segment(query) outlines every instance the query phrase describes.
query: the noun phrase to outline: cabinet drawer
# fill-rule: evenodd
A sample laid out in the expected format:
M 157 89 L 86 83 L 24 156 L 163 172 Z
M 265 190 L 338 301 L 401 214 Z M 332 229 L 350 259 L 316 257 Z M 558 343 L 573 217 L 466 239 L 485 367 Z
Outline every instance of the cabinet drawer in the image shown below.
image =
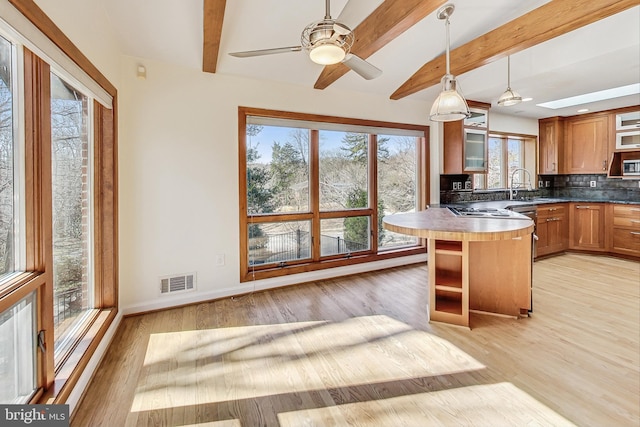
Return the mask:
M 613 247 L 614 251 L 619 252 L 630 252 L 634 254 L 640 254 L 640 232 L 627 229 L 615 228 L 613 230 Z
M 564 205 L 560 205 L 556 206 L 550 205 L 552 206 L 538 206 L 537 211 L 538 217 L 555 216 L 553 217 L 564 216 L 566 213 L 566 209 Z
M 614 227 L 626 227 L 634 229 L 640 230 L 640 215 L 637 219 L 632 217 L 618 216 L 614 216 L 613 223 Z
M 630 217 L 640 219 L 640 205 L 627 205 L 615 204 L 613 207 L 613 211 L 614 217 L 622 216 L 623 217 Z

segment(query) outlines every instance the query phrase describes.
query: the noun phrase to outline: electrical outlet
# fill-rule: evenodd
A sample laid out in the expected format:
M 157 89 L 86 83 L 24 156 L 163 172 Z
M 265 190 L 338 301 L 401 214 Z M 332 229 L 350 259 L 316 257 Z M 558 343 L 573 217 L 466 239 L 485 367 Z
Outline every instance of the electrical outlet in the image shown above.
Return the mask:
M 550 187 L 550 181 L 545 181 L 545 187 Z
M 542 188 L 544 187 L 544 183 L 541 179 L 539 182 L 538 180 L 538 188 Z
M 460 190 L 461 188 L 461 182 L 453 182 L 453 190 Z
M 218 266 L 224 266 L 225 264 L 225 255 L 223 254 L 216 254 L 215 257 L 215 265 Z
M 590 183 L 590 187 L 596 187 L 596 182 L 595 180 L 591 180 Z

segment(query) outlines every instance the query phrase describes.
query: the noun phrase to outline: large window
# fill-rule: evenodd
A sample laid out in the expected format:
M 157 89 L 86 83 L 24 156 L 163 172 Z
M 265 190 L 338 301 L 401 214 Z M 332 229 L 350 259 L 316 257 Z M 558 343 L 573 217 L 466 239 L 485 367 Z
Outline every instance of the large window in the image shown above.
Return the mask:
M 491 134 L 488 139 L 488 169 L 486 174 L 475 174 L 474 179 L 474 189 L 502 189 L 509 188 L 513 181 L 514 188 L 530 189 L 535 187 L 535 175 L 536 171 L 535 162 L 535 136 L 518 136 L 495 134 Z
M 62 355 L 73 342 L 74 330 L 82 320 L 84 314 L 93 308 L 93 275 L 91 246 L 93 226 L 92 215 L 92 179 L 91 154 L 93 154 L 90 121 L 90 104 L 88 98 L 52 72 L 51 77 L 51 105 L 52 215 L 54 315 L 56 355 Z
M 239 118 L 243 131 L 240 136 L 241 237 L 241 257 L 242 279 L 259 278 L 405 255 L 425 251 L 419 239 L 390 232 L 383 228 L 383 217 L 394 213 L 415 211 L 426 201 L 426 127 L 376 122 L 362 122 L 352 119 L 239 108 Z
M 69 58 L 56 46 L 73 46 L 33 2 L 13 2 L 11 6 L 37 21 L 31 27 L 18 18 L 18 26 L 29 34 L 29 39 L 0 19 L 0 403 L 61 403 L 65 401 L 116 314 L 117 304 L 117 234 L 116 213 L 117 187 L 115 130 L 117 126 L 112 102 L 117 90 L 74 48 L 69 48 Z

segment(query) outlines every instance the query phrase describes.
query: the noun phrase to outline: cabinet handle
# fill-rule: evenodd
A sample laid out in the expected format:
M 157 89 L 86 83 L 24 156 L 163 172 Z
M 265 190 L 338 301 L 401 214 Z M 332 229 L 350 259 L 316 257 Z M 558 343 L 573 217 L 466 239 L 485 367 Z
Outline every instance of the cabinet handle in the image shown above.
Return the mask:
M 636 208 L 631 208 L 630 211 L 635 212 L 640 212 L 640 209 Z
M 558 209 L 556 208 L 549 208 L 548 211 L 550 212 L 555 211 Z
M 550 170 L 555 171 L 556 169 L 556 164 L 554 161 L 552 164 L 552 169 Z
M 640 223 L 640 220 L 630 220 L 631 223 Z
M 590 209 L 590 206 L 582 206 L 578 205 L 577 207 L 576 205 L 576 209 Z
M 640 235 L 640 232 L 630 232 L 630 234 L 635 235 Z
M 603 165 L 602 170 L 605 171 L 607 170 L 607 160 L 605 160 L 607 159 L 603 160 Z

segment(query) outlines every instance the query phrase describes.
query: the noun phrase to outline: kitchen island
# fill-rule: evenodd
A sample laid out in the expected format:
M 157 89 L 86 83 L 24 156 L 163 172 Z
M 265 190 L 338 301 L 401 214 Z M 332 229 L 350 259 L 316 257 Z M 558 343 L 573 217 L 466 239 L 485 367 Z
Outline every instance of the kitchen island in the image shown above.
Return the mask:
M 516 214 L 505 217 L 482 216 L 476 217 L 458 216 L 446 208 L 433 207 L 424 211 L 386 216 L 383 221 L 385 228 L 392 231 L 428 239 L 429 290 L 429 307 L 430 321 L 444 322 L 469 327 L 469 312 L 474 311 L 509 316 L 526 315 L 531 308 L 532 260 L 532 236 L 534 229 L 533 221 L 524 216 Z

